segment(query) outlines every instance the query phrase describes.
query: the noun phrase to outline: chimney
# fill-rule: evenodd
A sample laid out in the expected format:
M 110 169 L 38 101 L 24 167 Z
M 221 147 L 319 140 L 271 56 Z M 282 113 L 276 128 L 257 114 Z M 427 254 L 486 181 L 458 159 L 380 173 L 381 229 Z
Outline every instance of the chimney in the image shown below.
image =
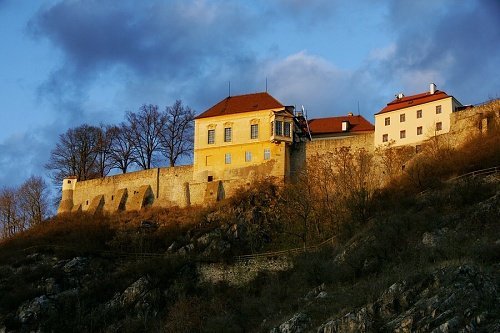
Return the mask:
M 436 85 L 434 83 L 430 83 L 429 88 L 429 92 L 431 95 L 435 93 L 436 89 Z
M 403 93 L 399 93 L 396 95 L 396 99 L 398 99 L 398 100 L 403 98 L 404 96 L 404 94 Z
M 348 112 L 348 116 L 353 116 L 353 113 L 352 112 Z

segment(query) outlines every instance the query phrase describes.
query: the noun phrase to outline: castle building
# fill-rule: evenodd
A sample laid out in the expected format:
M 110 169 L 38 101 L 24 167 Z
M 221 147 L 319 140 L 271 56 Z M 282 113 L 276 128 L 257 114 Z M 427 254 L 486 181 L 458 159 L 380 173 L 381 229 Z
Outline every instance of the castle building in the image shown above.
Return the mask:
M 377 146 L 389 144 L 418 146 L 430 137 L 443 134 L 456 144 L 473 135 L 480 135 L 496 124 L 492 119 L 500 118 L 499 114 L 477 108 L 464 108 L 454 97 L 436 89 L 432 83 L 428 92 L 406 97 L 401 94 L 375 115 L 375 126 L 360 115 L 354 115 L 320 118 L 308 120 L 303 113 L 295 111 L 294 107 L 284 105 L 266 92 L 227 97 L 205 111 L 195 118 L 194 153 L 193 165 L 157 168 L 82 181 L 72 177 L 65 178 L 62 187 L 62 195 L 58 213 L 64 213 L 81 211 L 92 213 L 140 210 L 145 207 L 185 207 L 193 205 L 206 205 L 234 195 L 255 181 L 269 177 L 279 182 L 284 182 L 301 173 L 307 166 L 307 161 L 347 146 L 354 150 L 361 149 L 373 152 Z
M 375 114 L 375 147 L 391 143 L 395 146 L 406 145 L 412 145 L 418 147 L 424 141 L 434 136 L 444 134 L 450 132 L 450 122 L 451 114 L 460 108 L 463 105 L 453 97 L 442 91 L 436 89 L 436 85 L 431 83 L 428 92 L 410 96 L 405 96 L 402 94 L 398 94 L 395 99 L 386 105 L 382 110 Z
M 289 176 L 290 169 L 289 152 L 294 136 L 294 122 L 293 107 L 285 106 L 266 92 L 235 96 L 229 96 L 199 115 L 195 119 L 193 179 L 200 182 L 209 182 L 222 180 L 227 181 L 246 179 L 261 175 L 270 176 L 283 180 Z

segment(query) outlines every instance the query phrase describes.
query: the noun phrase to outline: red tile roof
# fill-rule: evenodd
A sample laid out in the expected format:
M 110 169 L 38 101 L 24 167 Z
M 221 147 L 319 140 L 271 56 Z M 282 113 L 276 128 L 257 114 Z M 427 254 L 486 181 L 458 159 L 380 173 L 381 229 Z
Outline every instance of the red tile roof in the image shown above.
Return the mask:
M 436 90 L 434 94 L 430 94 L 430 92 L 423 93 L 415 95 L 410 96 L 406 96 L 400 99 L 396 99 L 387 104 L 388 105 L 376 114 L 376 115 L 405 108 L 408 107 L 422 104 L 442 99 L 453 96 L 448 95 L 443 91 Z
M 271 109 L 281 109 L 285 107 L 267 92 L 263 92 L 259 93 L 250 94 L 227 97 L 196 117 L 196 119 L 218 116 L 232 114 L 262 110 Z
M 311 119 L 309 122 L 309 128 L 312 135 L 319 134 L 342 133 L 342 121 L 349 121 L 349 132 L 374 131 L 375 127 L 368 121 L 360 115 L 356 116 L 345 116 Z

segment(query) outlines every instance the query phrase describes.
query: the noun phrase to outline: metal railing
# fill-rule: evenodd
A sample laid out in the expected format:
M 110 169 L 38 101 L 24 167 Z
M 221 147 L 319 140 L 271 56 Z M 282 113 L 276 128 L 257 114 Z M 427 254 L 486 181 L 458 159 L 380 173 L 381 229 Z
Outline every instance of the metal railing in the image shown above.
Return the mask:
M 477 176 L 483 176 L 493 174 L 500 173 L 500 166 L 496 166 L 498 167 L 494 167 L 483 169 L 477 170 L 470 172 L 449 179 L 445 182 L 451 182 L 463 179 L 469 178 L 473 178 Z

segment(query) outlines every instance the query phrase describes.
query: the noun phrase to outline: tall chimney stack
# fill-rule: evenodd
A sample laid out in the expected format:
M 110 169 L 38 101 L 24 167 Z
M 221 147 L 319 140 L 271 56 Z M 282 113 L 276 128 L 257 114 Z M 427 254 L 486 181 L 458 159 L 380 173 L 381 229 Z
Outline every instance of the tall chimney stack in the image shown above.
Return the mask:
M 436 90 L 436 85 L 434 83 L 430 83 L 429 88 L 429 92 L 430 94 L 434 94 Z

